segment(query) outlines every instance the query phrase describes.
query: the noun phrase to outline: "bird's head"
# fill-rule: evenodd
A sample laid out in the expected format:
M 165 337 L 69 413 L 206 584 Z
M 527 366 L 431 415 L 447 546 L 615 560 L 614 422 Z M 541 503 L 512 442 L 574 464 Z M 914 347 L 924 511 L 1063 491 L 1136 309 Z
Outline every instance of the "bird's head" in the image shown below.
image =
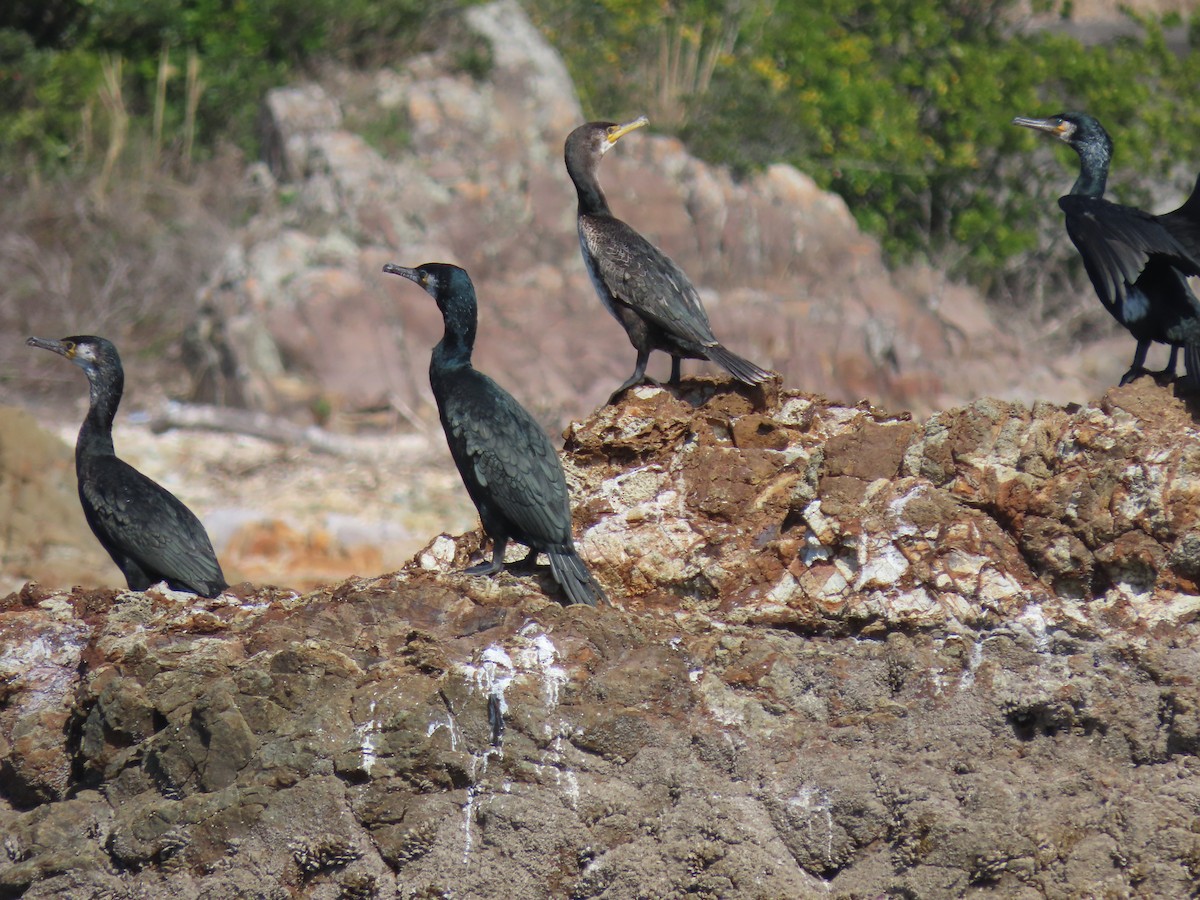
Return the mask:
M 119 357 L 115 346 L 105 338 L 89 335 L 67 337 L 59 340 L 31 337 L 27 339 L 26 345 L 52 351 L 64 357 L 80 367 L 91 377 L 100 370 L 120 367 Z
M 457 266 L 443 263 L 426 263 L 412 268 L 390 263 L 382 267 L 385 273 L 398 275 L 416 283 L 436 299 L 442 294 L 447 293 L 457 282 L 464 281 L 469 287 L 470 279 L 466 272 Z
M 390 263 L 383 267 L 383 272 L 401 276 L 417 284 L 433 297 L 447 322 L 462 317 L 474 319 L 476 303 L 473 284 L 466 270 L 454 265 L 443 263 L 426 263 L 412 268 Z
M 636 129 L 648 124 L 648 118 L 643 115 L 629 122 L 622 124 L 607 122 L 590 122 L 580 126 L 570 133 L 566 141 L 565 152 L 568 159 L 581 156 L 598 160 L 601 156 L 614 146 L 620 138 Z
M 1097 119 L 1090 115 L 1080 112 L 1065 112 L 1044 119 L 1021 117 L 1014 117 L 1012 124 L 1037 130 L 1055 137 L 1077 150 L 1082 146 L 1097 145 L 1111 148 L 1111 139 Z

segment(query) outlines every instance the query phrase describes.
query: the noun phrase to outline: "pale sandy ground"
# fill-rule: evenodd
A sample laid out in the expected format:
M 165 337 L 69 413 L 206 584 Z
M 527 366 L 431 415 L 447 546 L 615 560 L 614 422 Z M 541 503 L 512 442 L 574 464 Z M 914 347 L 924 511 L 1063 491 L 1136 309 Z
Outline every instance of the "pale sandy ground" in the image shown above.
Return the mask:
M 239 435 L 179 430 L 158 434 L 125 418 L 115 430 L 117 454 L 185 500 L 205 523 L 230 583 L 246 581 L 305 589 L 355 575 L 372 575 L 399 569 L 415 552 L 444 530 L 456 534 L 476 527 L 479 521 L 454 469 L 440 431 L 345 437 L 348 454 L 336 456 Z M 88 552 L 99 551 L 99 563 L 57 573 L 51 560 L 33 574 L 46 585 L 92 582 L 89 586 L 124 587 L 120 574 L 84 531 Z M 78 425 L 72 420 L 50 430 L 72 448 Z M 0 572 L 0 592 L 17 589 L 25 579 L 12 572 Z

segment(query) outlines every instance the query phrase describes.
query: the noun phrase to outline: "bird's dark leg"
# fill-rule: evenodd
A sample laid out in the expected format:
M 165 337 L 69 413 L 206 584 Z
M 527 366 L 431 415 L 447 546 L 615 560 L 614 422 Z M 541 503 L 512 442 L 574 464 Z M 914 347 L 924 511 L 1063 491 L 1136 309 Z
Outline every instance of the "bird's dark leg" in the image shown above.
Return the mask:
M 1170 345 L 1170 356 L 1167 366 L 1161 370 L 1151 370 L 1147 372 L 1157 381 L 1172 381 L 1176 376 L 1176 367 L 1179 348 L 1177 345 Z
M 1133 360 L 1130 367 L 1119 381 L 1119 386 L 1124 386 L 1132 382 L 1142 375 L 1147 373 L 1144 364 L 1148 349 L 1151 342 L 1145 338 L 1138 341 Z M 1174 357 L 1172 357 L 1172 367 L 1174 362 Z
M 615 403 L 622 393 L 629 388 L 636 385 L 649 382 L 657 383 L 650 379 L 645 374 L 650 352 L 649 348 L 638 348 L 637 359 L 634 372 L 622 385 L 611 394 L 608 403 L 611 404 Z
M 472 566 L 464 570 L 464 574 L 473 575 L 493 575 L 503 570 L 505 550 L 508 540 L 506 536 L 494 536 L 493 541 L 493 554 L 492 561 Z
M 672 364 L 671 373 L 668 384 L 675 386 L 679 385 L 681 380 L 681 357 L 672 354 Z
M 536 564 L 539 551 L 531 546 L 527 555 L 521 560 L 515 563 L 510 567 L 510 571 L 516 574 L 532 574 L 536 569 Z

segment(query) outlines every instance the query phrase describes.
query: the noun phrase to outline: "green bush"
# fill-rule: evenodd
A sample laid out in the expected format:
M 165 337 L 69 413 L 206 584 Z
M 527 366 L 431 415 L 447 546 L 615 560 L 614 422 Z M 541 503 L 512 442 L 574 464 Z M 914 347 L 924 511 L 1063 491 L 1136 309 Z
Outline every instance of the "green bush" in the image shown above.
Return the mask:
M 775 161 L 789 161 L 844 197 L 864 229 L 878 236 L 891 260 L 923 258 L 1000 296 L 1031 304 L 1055 295 L 1075 262 L 1064 242 L 1054 198 L 1069 189 L 1075 163 L 1070 151 L 1009 124 L 1012 116 L 1085 108 L 1105 122 L 1117 145 L 1109 192 L 1115 200 L 1143 204 L 1184 196 L 1200 163 L 1200 107 L 1189 101 L 1200 78 L 1200 54 L 1169 50 L 1163 27 L 1180 21 L 1139 19 L 1140 34 L 1089 48 L 1060 33 L 1021 29 L 1017 0 L 814 0 L 804 3 L 752 0 L 525 0 L 534 18 L 564 55 L 588 112 L 607 119 L 648 112 L 655 127 L 680 135 L 698 155 L 746 174 Z M 325 59 L 365 67 L 396 63 L 437 30 L 427 23 L 464 5 L 444 0 L 12 0 L 0 6 L 0 163 L 11 173 L 97 167 L 115 142 L 127 139 L 111 107 L 128 112 L 134 140 L 157 130 L 154 158 L 170 160 L 210 152 L 216 141 L 231 141 L 252 155 L 257 152 L 256 118 L 264 91 L 307 74 Z M 458 63 L 479 78 L 490 64 L 486 53 L 463 52 Z M 115 59 L 124 61 L 116 91 L 103 75 Z M 184 72 L 189 54 L 198 64 L 199 81 L 190 90 Z M 1199 15 L 1190 22 L 1189 41 L 1200 39 Z M 159 84 L 164 61 L 173 77 Z
M 29 34 L 11 30 L 0 30 L 0 147 L 10 170 L 16 167 L 42 167 L 64 163 L 71 155 L 78 139 L 81 112 L 84 106 L 80 99 L 92 96 L 98 83 L 100 67 L 98 58 L 75 50 L 55 51 L 37 47 Z
M 0 158 L 11 172 L 18 165 L 77 170 L 92 161 L 90 138 L 106 129 L 101 73 L 104 60 L 122 60 L 119 103 L 130 115 L 133 131 L 148 134 L 157 111 L 166 141 L 178 144 L 190 101 L 194 103 L 195 152 L 203 153 L 219 140 L 230 141 L 252 154 L 257 151 L 256 117 L 265 91 L 304 75 L 327 59 L 364 67 L 392 63 L 413 51 L 429 18 L 444 12 L 453 4 L 440 0 L 193 0 L 14 0 L 0 15 Z M 185 68 L 188 55 L 195 57 L 199 77 L 189 99 Z M 159 77 L 165 65 L 170 75 L 160 96 Z
M 1200 111 L 1190 99 L 1200 78 L 1200 54 L 1177 55 L 1167 48 L 1162 22 L 1140 19 L 1142 35 L 1088 48 L 1059 32 L 1022 30 L 1016 0 L 814 0 L 804 3 L 698 0 L 643 4 L 613 0 L 592 3 L 531 0 L 536 20 L 563 50 L 589 114 L 606 119 L 648 111 L 653 126 L 679 134 L 698 155 L 744 174 L 775 160 L 790 162 L 845 198 L 863 228 L 878 236 L 892 261 L 923 258 L 1004 298 L 1033 303 L 1056 292 L 1075 264 L 1064 244 L 1049 261 L 1041 248 L 1063 234 L 1055 199 L 1071 187 L 1076 163 L 1072 152 L 1009 124 L 1014 115 L 1047 115 L 1068 109 L 1086 109 L 1103 120 L 1117 143 L 1109 194 L 1118 201 L 1140 203 L 1189 188 L 1200 163 Z M 669 79 L 672 41 L 682 33 L 703 53 L 730 22 L 737 36 L 720 47 L 711 77 L 661 111 L 662 99 L 681 87 Z M 1200 32 L 1200 16 L 1191 25 L 1193 40 Z

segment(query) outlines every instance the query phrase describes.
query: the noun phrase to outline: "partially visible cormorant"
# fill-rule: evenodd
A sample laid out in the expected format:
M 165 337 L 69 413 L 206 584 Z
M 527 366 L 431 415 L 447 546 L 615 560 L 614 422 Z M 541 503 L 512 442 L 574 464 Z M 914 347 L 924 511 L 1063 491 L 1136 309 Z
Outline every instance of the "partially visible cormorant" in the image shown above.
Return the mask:
M 578 231 L 584 262 L 596 290 L 608 311 L 622 324 L 638 354 L 634 373 L 610 396 L 610 404 L 627 388 L 646 381 L 645 371 L 650 352 L 658 349 L 672 355 L 671 384 L 679 383 L 681 358 L 710 360 L 718 364 L 743 383 L 756 384 L 771 378 L 771 373 L 724 348 L 715 337 L 696 289 L 678 265 L 631 227 L 613 215 L 598 182 L 597 172 L 602 156 L 624 135 L 648 122 L 644 116 L 623 125 L 595 121 L 576 128 L 565 141 L 565 164 L 578 196 Z
M 1200 275 L 1200 178 L 1188 200 L 1177 210 L 1159 216 L 1103 199 L 1113 145 L 1108 133 L 1093 116 L 1071 111 L 1044 119 L 1016 117 L 1012 123 L 1056 136 L 1078 153 L 1081 171 L 1069 194 L 1058 199 L 1065 214 L 1067 233 L 1078 250 L 1101 303 L 1138 341 L 1131 366 L 1119 382 L 1123 386 L 1143 374 L 1174 377 L 1178 348 L 1183 347 L 1188 381 L 1200 386 L 1200 303 L 1188 286 L 1185 275 Z M 1167 343 L 1172 349 L 1168 367 L 1160 372 L 1150 372 L 1143 367 L 1151 342 Z
M 123 392 L 124 372 L 115 346 L 104 338 L 87 335 L 54 340 L 30 337 L 26 344 L 55 352 L 84 369 L 90 384 L 90 407 L 78 435 L 75 454 L 79 496 L 89 527 L 124 575 L 130 590 L 141 591 L 164 580 L 171 589 L 215 598 L 227 585 L 206 531 L 195 515 L 173 494 L 114 455 L 112 425 Z
M 492 561 L 468 568 L 467 575 L 491 575 L 503 570 L 505 549 L 510 538 L 530 547 L 524 563 L 533 564 L 539 551 L 547 554 L 553 575 L 572 603 L 594 604 L 606 595 L 575 550 L 572 537 L 569 497 L 561 463 L 545 431 L 514 398 L 489 377 L 473 368 L 471 359 L 476 333 L 477 311 L 475 292 L 468 273 L 449 264 L 427 263 L 412 269 L 388 263 L 383 270 L 414 281 L 435 299 L 444 319 L 444 337 L 433 349 L 430 367 L 430 381 L 451 454 L 493 546 Z

